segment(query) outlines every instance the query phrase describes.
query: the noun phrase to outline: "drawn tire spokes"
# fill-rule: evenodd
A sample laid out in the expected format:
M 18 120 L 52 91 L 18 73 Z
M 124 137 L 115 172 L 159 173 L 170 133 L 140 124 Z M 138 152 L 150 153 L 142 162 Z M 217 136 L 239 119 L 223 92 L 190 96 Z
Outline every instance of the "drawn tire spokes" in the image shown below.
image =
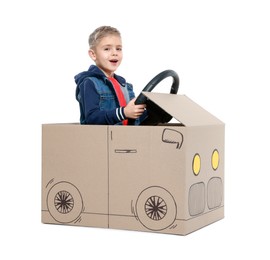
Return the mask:
M 70 223 L 76 220 L 80 216 L 83 209 L 83 202 L 82 197 L 77 187 L 71 183 L 62 181 L 64 182 L 59 182 L 52 186 L 48 192 L 47 199 L 47 206 L 50 214 L 54 220 L 60 223 Z
M 163 219 L 167 212 L 167 206 L 165 202 L 161 197 L 157 196 L 152 196 L 148 198 L 145 204 L 145 211 L 147 215 L 149 218 L 157 221 Z
M 62 190 L 57 193 L 54 200 L 54 204 L 58 212 L 63 213 L 61 214 L 66 214 L 68 213 L 73 209 L 74 205 L 74 200 L 72 196 L 68 191 Z
M 158 231 L 163 230 L 167 228 L 173 224 L 176 218 L 177 209 L 175 201 L 173 197 L 170 192 L 163 188 L 158 186 L 152 186 L 147 188 L 140 193 L 136 202 L 136 214 L 139 220 L 144 227 L 148 229 Z

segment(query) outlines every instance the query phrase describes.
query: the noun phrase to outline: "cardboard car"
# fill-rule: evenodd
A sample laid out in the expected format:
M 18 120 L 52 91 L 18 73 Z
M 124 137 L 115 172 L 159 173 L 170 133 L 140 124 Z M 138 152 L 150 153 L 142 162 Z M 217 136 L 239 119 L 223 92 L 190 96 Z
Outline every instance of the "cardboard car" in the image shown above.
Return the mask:
M 221 219 L 224 218 L 224 123 L 184 95 L 143 92 L 144 96 L 178 121 L 178 123 L 166 123 L 153 126 L 149 125 L 139 126 L 81 125 L 76 123 L 58 124 L 42 124 L 42 222 L 47 223 L 133 230 L 185 235 Z

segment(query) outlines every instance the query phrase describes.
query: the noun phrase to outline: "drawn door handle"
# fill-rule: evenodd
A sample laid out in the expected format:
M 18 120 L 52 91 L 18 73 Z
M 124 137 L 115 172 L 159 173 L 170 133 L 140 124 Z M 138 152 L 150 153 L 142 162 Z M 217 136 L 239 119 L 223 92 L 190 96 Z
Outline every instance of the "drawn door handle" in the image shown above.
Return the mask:
M 115 153 L 137 153 L 137 150 L 135 149 L 115 149 Z

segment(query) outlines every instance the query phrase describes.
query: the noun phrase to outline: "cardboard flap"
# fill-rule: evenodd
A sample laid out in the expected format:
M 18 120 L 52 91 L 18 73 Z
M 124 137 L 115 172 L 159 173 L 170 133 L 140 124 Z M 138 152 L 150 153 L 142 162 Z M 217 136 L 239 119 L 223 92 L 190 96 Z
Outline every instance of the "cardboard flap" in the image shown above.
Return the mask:
M 166 94 L 162 93 L 146 92 L 142 92 L 145 96 L 163 109 L 177 120 L 183 124 L 187 126 L 205 125 L 222 124 L 224 123 L 218 119 L 200 106 L 184 95 Z

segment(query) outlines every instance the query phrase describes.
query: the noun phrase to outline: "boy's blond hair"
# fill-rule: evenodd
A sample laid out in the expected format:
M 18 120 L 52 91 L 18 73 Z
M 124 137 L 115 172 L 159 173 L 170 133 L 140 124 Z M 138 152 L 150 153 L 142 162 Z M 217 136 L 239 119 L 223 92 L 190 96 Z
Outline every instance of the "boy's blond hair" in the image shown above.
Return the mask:
M 100 41 L 103 37 L 110 35 L 116 35 L 120 37 L 121 37 L 121 35 L 119 31 L 115 28 L 110 26 L 101 26 L 94 30 L 95 31 L 91 33 L 88 40 L 90 50 L 91 49 L 93 49 Z

